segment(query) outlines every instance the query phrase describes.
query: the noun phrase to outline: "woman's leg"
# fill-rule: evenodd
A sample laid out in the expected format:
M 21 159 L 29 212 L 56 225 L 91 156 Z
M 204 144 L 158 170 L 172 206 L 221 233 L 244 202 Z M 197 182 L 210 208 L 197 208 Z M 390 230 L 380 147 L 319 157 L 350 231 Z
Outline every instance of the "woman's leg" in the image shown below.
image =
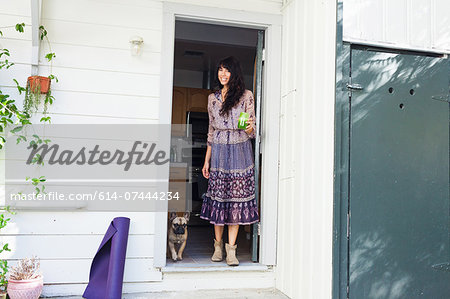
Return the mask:
M 228 228 L 228 241 L 229 245 L 234 246 L 232 245 L 236 245 L 235 244 L 237 237 L 239 229 L 239 225 L 229 225 Z
M 214 227 L 215 237 L 216 241 L 220 242 L 222 239 L 224 228 L 224 226 L 214 225 Z

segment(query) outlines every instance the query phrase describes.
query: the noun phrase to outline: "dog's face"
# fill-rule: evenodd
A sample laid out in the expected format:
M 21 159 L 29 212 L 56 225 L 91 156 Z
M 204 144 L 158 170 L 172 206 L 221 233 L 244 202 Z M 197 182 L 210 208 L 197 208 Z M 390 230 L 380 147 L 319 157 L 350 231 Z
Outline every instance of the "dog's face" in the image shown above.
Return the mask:
M 189 220 L 189 216 L 190 214 L 189 212 L 185 212 L 183 217 L 177 217 L 175 212 L 172 212 L 171 215 L 170 220 L 172 231 L 176 234 L 184 234 L 187 227 L 187 224 Z

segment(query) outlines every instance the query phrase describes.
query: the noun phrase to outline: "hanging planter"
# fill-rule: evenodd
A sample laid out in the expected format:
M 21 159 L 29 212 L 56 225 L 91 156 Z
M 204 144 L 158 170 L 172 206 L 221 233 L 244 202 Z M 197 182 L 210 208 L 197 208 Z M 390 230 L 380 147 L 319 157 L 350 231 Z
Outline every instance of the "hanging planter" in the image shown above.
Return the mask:
M 47 111 L 48 105 L 53 103 L 53 98 L 50 87 L 52 75 L 48 77 L 38 76 L 32 76 L 28 77 L 27 83 L 25 91 L 24 108 L 24 112 L 30 113 L 30 116 L 34 112 L 39 110 L 39 107 L 42 101 L 44 102 L 44 108 L 43 113 L 45 114 Z
M 29 91 L 35 94 L 41 93 L 39 94 L 47 94 L 50 88 L 51 79 L 47 77 L 39 76 L 29 76 L 27 82 L 27 87 L 31 90 Z
M 41 103 L 43 102 L 43 111 L 44 117 L 41 118 L 41 122 L 43 121 L 45 122 L 50 121 L 50 117 L 45 115 L 47 114 L 48 106 L 52 104 L 55 98 L 51 94 L 51 80 L 59 81 L 52 73 L 52 60 L 56 57 L 55 53 L 51 52 L 51 46 L 47 36 L 47 32 L 43 26 L 39 26 L 40 34 L 40 39 L 41 41 L 45 39 L 47 42 L 50 53 L 45 54 L 45 57 L 50 64 L 50 74 L 48 77 L 40 76 L 32 76 L 28 77 L 26 87 L 25 89 L 24 110 L 22 110 L 30 116 L 35 112 L 39 111 Z

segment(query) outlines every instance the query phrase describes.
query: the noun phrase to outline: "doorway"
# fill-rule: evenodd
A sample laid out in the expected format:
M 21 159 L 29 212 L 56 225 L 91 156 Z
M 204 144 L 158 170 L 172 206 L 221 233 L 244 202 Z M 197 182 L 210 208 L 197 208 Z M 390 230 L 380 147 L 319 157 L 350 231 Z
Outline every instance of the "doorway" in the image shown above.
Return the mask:
M 448 59 L 435 55 L 402 51 L 392 51 L 352 45 L 350 49 L 350 84 L 349 111 L 348 212 L 344 217 L 348 219 L 347 235 L 343 237 L 347 245 L 347 264 L 342 266 L 341 272 L 347 275 L 347 298 L 445 298 L 450 292 L 449 280 L 450 244 L 449 211 L 450 205 L 449 186 L 449 80 Z
M 174 66 L 173 75 L 172 120 L 173 128 L 171 142 L 171 157 L 169 190 L 178 191 L 185 196 L 184 209 L 173 205 L 169 202 L 168 212 L 177 211 L 180 217 L 184 210 L 190 212 L 190 218 L 188 224 L 188 240 L 183 255 L 183 260 L 175 262 L 167 258 L 167 266 L 185 267 L 198 266 L 227 266 L 225 262 L 219 263 L 212 262 L 214 232 L 213 225 L 199 217 L 204 195 L 207 189 L 208 182 L 201 173 L 206 152 L 206 141 L 208 126 L 208 118 L 207 105 L 209 95 L 215 87 L 216 65 L 220 59 L 229 56 L 234 56 L 241 62 L 246 88 L 252 91 L 255 96 L 255 111 L 258 117 L 260 106 L 256 92 L 258 87 L 261 94 L 261 76 L 263 63 L 257 56 L 261 56 L 264 32 L 260 30 L 176 20 L 175 26 Z M 258 261 L 258 224 L 240 226 L 237 242 L 238 246 L 238 259 L 243 265 Z M 255 158 L 257 201 L 261 212 L 260 192 L 261 172 L 260 164 L 262 156 L 259 152 L 258 135 L 257 140 L 252 139 L 254 152 L 258 152 Z M 224 241 L 227 242 L 227 228 L 224 232 Z

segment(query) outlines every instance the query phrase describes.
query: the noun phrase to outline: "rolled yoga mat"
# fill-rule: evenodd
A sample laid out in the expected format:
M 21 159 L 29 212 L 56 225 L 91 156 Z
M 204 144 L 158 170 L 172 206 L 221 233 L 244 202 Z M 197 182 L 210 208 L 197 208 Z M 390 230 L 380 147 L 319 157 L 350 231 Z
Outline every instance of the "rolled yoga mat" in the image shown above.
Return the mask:
M 120 299 L 122 295 L 123 278 L 127 245 L 130 221 L 130 219 L 125 217 L 118 217 L 113 219 L 105 234 L 105 235 L 92 262 L 90 272 L 89 282 L 83 295 L 84 298 L 91 299 Z

